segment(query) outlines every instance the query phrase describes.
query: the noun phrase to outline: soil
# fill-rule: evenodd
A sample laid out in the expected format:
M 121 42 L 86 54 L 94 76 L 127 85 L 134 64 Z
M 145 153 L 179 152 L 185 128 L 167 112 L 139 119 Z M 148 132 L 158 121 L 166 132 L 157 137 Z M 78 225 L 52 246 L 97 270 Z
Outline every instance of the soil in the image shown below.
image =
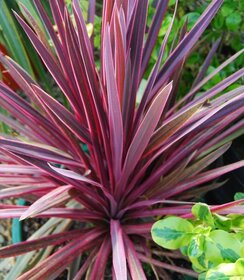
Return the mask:
M 1 220 L 0 223 L 0 247 L 2 247 L 10 244 L 11 242 L 11 233 L 9 229 L 11 228 L 11 220 L 9 219 L 5 219 L 7 220 Z
M 11 220 L 9 219 L 5 219 L 7 220 L 1 220 L 0 223 L 0 247 L 6 246 L 11 244 L 11 230 L 10 232 L 11 226 Z M 0 280 L 4 280 L 6 274 L 7 274 L 10 269 L 12 265 L 11 261 L 7 264 L 9 265 L 5 265 L 3 269 L 0 269 Z M 0 264 L 1 266 L 1 262 L 4 260 L 0 260 Z
M 22 226 L 23 240 L 27 240 L 30 236 L 40 228 L 48 219 L 37 218 L 33 218 L 31 219 L 27 219 L 22 222 Z
M 226 174 L 220 177 L 218 180 L 220 182 L 227 181 L 222 187 L 212 191 L 208 192 L 205 198 L 208 204 L 221 204 L 229 202 L 233 200 L 235 193 L 240 192 L 244 192 L 244 168 L 242 167 Z M 232 145 L 228 151 L 224 155 L 218 159 L 212 164 L 210 168 L 214 168 L 219 167 L 233 163 L 244 159 L 244 134 L 233 141 Z

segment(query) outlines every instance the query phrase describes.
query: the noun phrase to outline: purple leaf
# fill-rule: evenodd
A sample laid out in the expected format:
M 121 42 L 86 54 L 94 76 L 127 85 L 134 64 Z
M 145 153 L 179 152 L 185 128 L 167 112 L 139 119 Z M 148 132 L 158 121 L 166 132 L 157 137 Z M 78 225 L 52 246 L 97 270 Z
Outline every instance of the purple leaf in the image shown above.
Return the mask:
M 114 272 L 117 280 L 121 279 L 125 280 L 128 278 L 127 277 L 126 256 L 125 251 L 122 228 L 118 220 L 111 220 L 110 223 L 110 232 L 112 244 L 112 250 L 113 260 L 112 258 Z
M 90 143 L 90 138 L 88 130 L 80 125 L 75 119 L 73 115 L 63 106 L 60 103 L 50 96 L 40 88 L 38 86 L 32 85 L 37 95 L 39 96 L 58 118 L 58 119 L 66 125 L 68 129 L 69 129 L 78 137 L 82 140 L 87 143 Z
M 2 199 L 12 197 L 22 197 L 27 194 L 35 193 L 40 192 L 47 192 L 52 190 L 57 187 L 53 184 L 49 183 L 39 183 L 41 184 L 26 185 L 22 185 L 15 187 L 11 187 L 5 188 L 0 190 L 0 199 Z
M 39 159 L 47 161 L 52 162 L 60 163 L 72 166 L 81 167 L 81 164 L 69 158 L 71 156 L 67 155 L 62 155 L 65 154 L 60 152 L 56 149 L 51 148 L 53 147 L 44 147 L 40 145 L 36 144 L 28 144 L 10 140 L 1 140 L 0 138 L 0 147 L 3 147 L 8 150 L 15 153 L 20 154 Z
M 176 4 L 173 17 L 165 35 L 164 38 L 163 42 L 160 48 L 158 59 L 151 72 L 147 82 L 147 85 L 143 94 L 142 99 L 137 110 L 136 115 L 135 122 L 135 126 L 137 129 L 138 122 L 141 118 L 147 103 L 148 97 L 154 85 L 162 60 L 168 40 L 170 34 L 172 29 L 177 9 L 178 3 L 177 1 Z M 163 1 L 158 3 L 159 7 L 161 5 L 165 5 L 167 1 Z M 152 24 L 150 30 L 154 32 L 154 27 Z M 157 20 L 156 15 L 155 13 L 154 18 L 156 20 Z M 159 10 L 160 13 L 163 10 Z M 150 32 L 149 30 L 149 34 L 148 36 L 150 36 Z M 149 40 L 149 37 L 148 38 L 147 40 Z M 145 53 L 145 48 L 144 51 Z
M 111 242 L 109 237 L 107 235 L 107 238 L 105 237 L 103 242 L 96 256 L 94 264 L 92 267 L 90 275 L 90 279 L 98 280 L 103 279 L 104 279 L 104 275 L 106 268 L 109 256 L 111 253 Z
M 122 157 L 123 147 L 123 128 L 122 119 L 119 100 L 118 91 L 115 78 L 114 71 L 112 53 L 110 37 L 109 30 L 109 26 L 105 31 L 105 49 L 104 51 L 106 81 L 107 89 L 108 101 L 108 105 L 110 129 L 111 144 L 112 150 L 113 159 L 114 173 L 116 181 L 118 180 L 121 174 Z
M 18 280 L 32 279 L 33 280 L 47 279 L 52 280 L 56 278 L 67 266 L 68 264 L 85 250 L 92 247 L 93 241 L 101 236 L 102 232 L 94 229 L 87 233 L 80 235 L 80 238 L 73 241 L 66 245 L 62 248 L 41 262 L 41 263 L 19 277 L 18 276 Z
M 130 269 L 132 280 L 136 280 L 140 279 L 141 280 L 145 280 L 147 279 L 144 272 L 142 268 L 141 262 L 139 260 L 136 253 L 134 245 L 128 237 L 129 236 L 123 235 L 125 236 L 124 240 L 125 238 L 126 251 L 128 263 Z
M 157 4 L 150 28 L 149 30 L 143 52 L 143 57 L 141 69 L 141 77 L 142 77 L 146 69 L 149 60 L 153 49 L 155 45 L 159 31 L 160 29 L 168 7 L 168 0 L 164 1 L 158 1 Z
M 57 245 L 65 242 L 68 240 L 79 238 L 82 233 L 83 235 L 83 230 L 71 230 L 73 231 L 68 231 L 56 234 L 49 235 L 49 236 L 36 239 L 37 240 L 26 241 L 13 245 L 11 245 L 0 248 L 0 258 L 4 258 L 16 256 L 24 254 L 30 251 L 38 250 L 45 247 L 52 245 Z
M 167 81 L 169 77 L 177 66 L 188 53 L 199 38 L 207 27 L 218 10 L 222 4 L 223 0 L 213 0 L 209 5 L 192 29 L 184 38 L 177 47 L 172 53 L 169 57 L 165 63 L 158 76 L 157 83 L 155 86 L 155 89 L 153 93 L 157 91 Z
M 78 272 L 75 276 L 73 280 L 78 280 L 82 279 L 82 277 L 87 271 L 91 264 L 93 260 L 96 256 L 97 250 L 97 248 L 93 249 L 89 254 L 89 255 L 83 264 Z
M 239 168 L 244 167 L 244 161 L 240 161 L 235 163 L 227 165 L 228 166 L 221 167 L 208 171 L 205 172 L 188 179 L 177 185 L 172 189 L 162 193 L 162 195 L 165 199 L 169 197 L 171 197 L 179 193 L 180 192 L 187 190 L 195 186 L 209 181 L 219 177 L 222 175 L 232 171 Z
M 160 267 L 164 269 L 169 269 L 167 270 L 175 271 L 184 275 L 188 275 L 192 277 L 197 278 L 199 274 L 191 270 L 166 263 L 153 259 L 150 257 L 145 256 L 139 253 L 138 252 L 138 257 L 141 261 L 146 263 L 150 263 L 158 267 Z
M 139 160 L 148 144 L 155 129 L 157 125 L 165 106 L 168 97 L 172 88 L 172 82 L 160 90 L 160 91 L 153 101 L 147 112 L 138 129 L 131 143 L 126 156 L 124 165 L 123 170 L 123 179 L 128 178 L 129 174 L 132 172 Z
M 213 45 L 206 58 L 202 66 L 201 67 L 199 72 L 197 76 L 192 85 L 192 89 L 193 88 L 200 82 L 201 82 L 205 75 L 209 67 L 214 56 L 221 41 L 220 37 Z
M 36 201 L 21 215 L 20 220 L 23 220 L 30 217 L 33 217 L 49 209 L 61 204 L 62 205 L 72 196 L 70 191 L 71 191 L 73 187 L 68 185 L 69 186 L 65 186 L 59 187 L 49 192 Z

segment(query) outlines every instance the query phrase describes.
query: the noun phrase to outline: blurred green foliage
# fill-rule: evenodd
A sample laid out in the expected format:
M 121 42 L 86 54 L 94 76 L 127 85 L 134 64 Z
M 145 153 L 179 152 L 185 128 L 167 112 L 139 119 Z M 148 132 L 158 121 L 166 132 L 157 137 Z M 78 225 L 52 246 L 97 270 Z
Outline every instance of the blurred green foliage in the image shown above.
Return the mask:
M 21 14 L 22 10 L 21 4 L 25 5 L 30 12 L 34 18 L 38 23 L 39 27 L 44 30 L 42 22 L 35 8 L 34 4 L 32 0 L 15 0 L 11 1 L 5 0 L 0 0 L 0 43 L 6 50 L 8 55 L 18 63 L 31 75 L 33 79 L 37 80 L 43 85 L 46 90 L 51 90 L 48 79 L 48 75 L 46 70 L 44 66 L 25 33 L 20 26 L 15 17 L 13 11 L 18 12 L 16 13 Z M 47 12 L 50 13 L 50 8 L 47 1 L 41 0 Z
M 179 98 L 189 91 L 191 83 L 196 77 L 198 72 L 213 44 L 217 39 L 221 38 L 221 42 L 216 54 L 213 59 L 207 73 L 208 74 L 213 71 L 228 58 L 237 52 L 242 49 L 244 41 L 244 23 L 242 19 L 244 18 L 243 3 L 241 0 L 225 0 L 221 8 L 210 25 L 204 33 L 195 49 L 192 50 L 192 54 L 188 57 L 185 63 L 180 85 L 179 90 Z M 186 20 L 188 21 L 188 31 L 192 28 L 211 0 L 187 0 L 179 0 L 177 12 L 172 31 L 169 37 L 169 41 L 164 54 L 163 62 L 168 56 L 172 45 L 181 28 Z M 159 33 L 158 39 L 151 58 L 145 76 L 146 80 L 159 54 L 160 47 L 172 19 L 176 0 L 170 0 L 168 10 Z M 239 69 L 244 63 L 244 55 L 242 55 L 225 68 L 207 83 L 202 90 L 207 90 L 225 78 Z M 97 14 L 94 25 L 94 44 L 97 56 L 97 65 L 99 68 L 100 31 L 101 27 L 101 1 L 97 0 Z M 158 0 L 149 0 L 148 20 L 147 25 L 149 26 L 155 13 L 155 8 Z M 228 90 L 232 89 L 244 82 L 240 80 L 229 87 Z
M 243 3 L 241 0 L 225 0 L 221 8 L 195 48 L 185 62 L 184 68 L 179 89 L 181 97 L 189 91 L 189 86 L 196 76 L 213 43 L 219 38 L 221 38 L 221 42 L 216 55 L 214 57 L 208 70 L 208 74 L 213 71 L 224 61 L 242 48 L 244 41 L 244 21 L 242 20 L 244 16 Z M 163 61 L 167 58 L 172 44 L 184 23 L 187 18 L 189 31 L 191 29 L 211 0 L 179 0 L 179 3 L 173 29 L 169 37 L 169 41 L 165 51 Z M 51 82 L 43 70 L 43 66 L 40 62 L 26 36 L 22 30 L 18 25 L 12 14 L 12 20 L 8 14 L 9 19 L 15 23 L 8 25 L 17 29 L 16 35 L 12 32 L 12 36 L 16 36 L 16 41 L 18 38 L 17 34 L 19 33 L 21 42 L 20 46 L 24 45 L 22 51 L 25 55 L 25 50 L 28 49 L 28 54 L 27 63 L 31 62 L 30 70 L 26 67 L 29 73 L 33 72 L 37 79 L 48 86 Z M 149 64 L 145 77 L 147 78 L 151 69 L 158 57 L 159 50 L 172 18 L 176 0 L 170 0 L 168 10 L 159 33 L 158 39 Z M 102 0 L 96 0 L 96 13 L 94 25 L 94 36 L 93 36 L 95 51 L 96 63 L 99 68 L 101 18 L 102 14 Z M 203 87 L 205 91 L 241 67 L 244 63 L 244 54 L 225 68 Z M 9 51 L 11 56 L 20 63 L 17 56 L 19 52 L 19 58 L 23 60 L 25 56 L 21 54 L 21 47 L 14 54 L 9 46 L 6 32 L 1 32 L 0 26 L 0 42 L 6 46 Z M 149 26 L 155 12 L 156 3 L 160 0 L 149 0 L 148 21 Z M 15 10 L 19 11 L 17 1 L 9 1 L 3 0 L 1 5 L 7 4 L 9 13 L 11 12 L 11 7 Z M 88 0 L 80 1 L 85 19 L 87 18 Z M 28 6 L 34 6 L 30 0 L 21 0 L 21 2 Z M 50 13 L 50 8 L 45 0 L 42 0 L 48 13 Z M 230 86 L 232 88 L 237 87 L 242 82 L 241 80 Z M 65 0 L 71 13 L 71 0 Z M 38 16 L 35 16 L 39 21 Z
M 242 0 L 225 0 L 221 8 L 193 51 L 186 61 L 179 89 L 181 97 L 183 95 L 189 90 L 190 81 L 193 81 L 211 48 L 212 44 L 219 38 L 221 38 L 221 42 L 216 54 L 213 59 L 207 73 L 208 74 L 215 70 L 216 68 L 228 58 L 243 48 L 244 38 L 244 21 L 242 20 L 244 15 L 243 4 Z M 168 55 L 172 43 L 177 33 L 183 25 L 186 19 L 188 20 L 188 31 L 192 28 L 204 10 L 211 1 L 197 0 L 180 0 L 178 6 L 177 13 L 172 31 L 169 37 L 169 41 L 165 51 L 164 60 Z M 159 50 L 165 34 L 172 18 L 176 0 L 169 0 L 169 8 L 164 21 L 160 30 L 156 46 L 153 52 L 147 72 L 147 76 L 158 57 Z M 244 55 L 240 55 L 235 61 L 225 68 L 203 87 L 204 90 L 207 90 L 238 69 L 244 64 Z M 148 20 L 149 25 L 155 12 L 155 5 L 156 1 L 151 0 L 149 5 Z M 240 80 L 227 89 L 227 90 L 237 87 L 240 83 L 244 82 Z

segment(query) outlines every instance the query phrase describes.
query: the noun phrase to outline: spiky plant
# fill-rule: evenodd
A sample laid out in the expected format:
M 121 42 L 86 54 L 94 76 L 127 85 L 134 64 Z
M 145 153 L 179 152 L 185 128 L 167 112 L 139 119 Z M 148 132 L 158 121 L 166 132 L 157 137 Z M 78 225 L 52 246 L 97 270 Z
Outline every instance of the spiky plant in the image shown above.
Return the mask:
M 187 23 L 181 28 L 169 55 L 162 66 L 162 59 L 173 22 L 168 29 L 161 47 L 158 59 L 147 81 L 141 97 L 139 88 L 167 8 L 167 1 L 158 1 L 156 11 L 150 27 L 146 28 L 148 0 L 104 0 L 101 36 L 100 71 L 95 66 L 93 49 L 78 0 L 73 0 L 73 21 L 62 0 L 51 0 L 50 4 L 56 27 L 54 28 L 39 0 L 33 0 L 50 37 L 49 42 L 26 8 L 24 13 L 32 27 L 20 16 L 16 16 L 62 93 L 67 99 L 69 105 L 65 106 L 41 88 L 21 67 L 8 57 L 1 55 L 1 60 L 24 93 L 24 98 L 0 82 L 0 104 L 13 117 L 1 116 L 1 120 L 18 132 L 17 136 L 0 135 L 1 185 L 0 198 L 25 198 L 31 206 L 0 205 L 0 217 L 25 219 L 35 217 L 50 218 L 29 240 L 0 249 L 0 258 L 26 254 L 17 263 L 6 279 L 33 280 L 54 279 L 70 266 L 70 279 L 80 280 L 86 273 L 87 279 L 102 279 L 109 274 L 115 279 L 147 279 L 141 263 L 150 263 L 158 275 L 162 275 L 162 268 L 169 269 L 195 276 L 195 272 L 160 261 L 157 256 L 158 250 L 151 242 L 150 229 L 157 216 L 189 214 L 193 198 L 220 184 L 208 183 L 221 175 L 244 165 L 243 161 L 206 171 L 207 166 L 224 153 L 230 145 L 230 141 L 243 131 L 244 91 L 242 87 L 218 95 L 243 75 L 243 68 L 204 93 L 200 88 L 217 73 L 237 57 L 241 52 L 227 60 L 209 76 L 204 76 L 218 45 L 213 46 L 190 91 L 181 101 L 176 100 L 183 63 L 221 5 L 221 0 L 212 1 L 190 32 L 187 32 Z M 219 206 L 212 206 L 212 211 L 227 212 L 243 212 L 243 206 L 237 206 L 239 201 Z

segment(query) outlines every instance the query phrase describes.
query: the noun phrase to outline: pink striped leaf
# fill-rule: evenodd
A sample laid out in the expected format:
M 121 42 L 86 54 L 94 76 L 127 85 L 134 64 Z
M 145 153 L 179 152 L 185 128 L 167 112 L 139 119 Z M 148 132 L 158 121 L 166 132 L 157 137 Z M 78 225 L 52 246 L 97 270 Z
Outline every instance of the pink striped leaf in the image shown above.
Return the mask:
M 70 165 L 71 166 L 81 167 L 80 163 L 68 158 L 63 155 L 64 153 L 59 152 L 59 154 L 57 149 L 48 149 L 47 145 L 46 147 L 37 144 L 33 144 L 33 145 L 15 141 L 4 140 L 0 139 L 0 147 L 2 147 L 12 152 L 39 159 L 47 161 L 52 162 Z
M 7 246 L 0 248 L 0 258 L 6 258 L 21 255 L 31 251 L 38 250 L 45 247 L 52 245 L 57 245 L 73 239 L 80 238 L 80 235 L 84 234 L 84 230 L 71 230 L 73 231 L 68 231 L 56 234 L 53 234 L 46 237 L 42 237 L 34 240 L 28 241 L 23 241 L 23 242 L 12 245 Z
M 72 196 L 70 192 L 70 191 L 73 187 L 69 185 L 65 186 L 59 187 L 49 192 L 36 201 L 21 215 L 20 220 L 23 220 L 30 217 L 33 217 L 45 211 L 58 205 L 63 204 Z
M 226 166 L 217 168 L 200 174 L 188 179 L 177 185 L 172 189 L 162 193 L 162 197 L 167 198 L 175 195 L 179 193 L 180 192 L 187 190 L 195 186 L 209 181 L 219 177 L 220 176 L 227 173 L 239 168 L 244 167 L 244 160 L 237 162 Z
M 119 99 L 118 91 L 117 87 L 114 73 L 115 71 L 113 65 L 112 51 L 111 46 L 111 41 L 109 31 L 109 26 L 105 31 L 105 48 L 104 52 L 105 66 L 106 81 L 108 98 L 108 105 L 109 115 L 111 144 L 112 148 L 113 160 L 115 179 L 118 180 L 121 173 L 122 158 L 123 148 L 123 127 Z
M 126 249 L 127 258 L 132 280 L 136 280 L 140 279 L 141 280 L 145 280 L 147 279 L 142 267 L 142 265 L 137 256 L 137 254 L 135 248 L 135 247 L 127 235 L 125 233 L 124 237 Z
M 41 98 L 50 109 L 66 127 L 72 131 L 75 135 L 83 141 L 87 143 L 90 143 L 90 138 L 88 130 L 80 124 L 78 122 L 72 114 L 63 106 L 57 101 L 41 89 L 40 87 L 33 85 L 33 89 L 35 90 L 37 95 Z
M 53 184 L 49 183 L 42 183 L 40 184 L 26 185 L 22 185 L 15 187 L 9 187 L 1 189 L 0 190 L 0 199 L 10 198 L 15 197 L 23 197 L 24 195 L 39 192 L 47 192 L 57 187 Z
M 114 272 L 117 280 L 127 280 L 127 275 L 126 256 L 125 249 L 124 245 L 123 234 L 121 226 L 119 222 L 119 221 L 111 219 L 110 224 L 110 232 L 112 244 L 112 254 L 113 258 L 112 259 Z
M 102 235 L 102 231 L 95 229 L 80 235 L 80 238 L 76 239 L 63 247 L 63 248 L 59 250 L 43 261 L 41 263 L 17 278 L 17 280 L 27 280 L 25 279 L 34 280 L 39 280 L 43 279 L 54 280 L 74 259 L 84 251 L 92 247 L 94 241 Z
M 81 209 L 65 208 L 53 208 L 50 210 L 48 210 L 36 215 L 37 218 L 49 218 L 53 217 L 67 219 L 71 219 L 80 221 L 93 222 L 99 220 L 103 220 L 105 219 L 103 215 L 101 213 L 97 212 L 92 212 L 88 210 L 84 209 L 80 210 Z M 28 207 L 24 206 L 8 205 L 4 204 L 0 204 L 0 217 L 1 219 L 12 218 L 20 218 L 23 213 L 28 210 Z
M 109 256 L 111 253 L 111 241 L 109 237 L 107 235 L 107 238 L 105 237 L 99 251 L 98 251 L 89 275 L 90 279 L 98 280 L 103 279 L 104 279 L 104 275 L 106 268 Z
M 148 144 L 155 129 L 157 125 L 163 111 L 169 95 L 172 88 L 172 83 L 169 83 L 167 86 L 160 90 L 160 91 L 152 103 L 148 110 L 137 131 L 131 143 L 126 156 L 124 165 L 123 170 L 123 178 L 127 178 L 134 169 L 139 160 Z

